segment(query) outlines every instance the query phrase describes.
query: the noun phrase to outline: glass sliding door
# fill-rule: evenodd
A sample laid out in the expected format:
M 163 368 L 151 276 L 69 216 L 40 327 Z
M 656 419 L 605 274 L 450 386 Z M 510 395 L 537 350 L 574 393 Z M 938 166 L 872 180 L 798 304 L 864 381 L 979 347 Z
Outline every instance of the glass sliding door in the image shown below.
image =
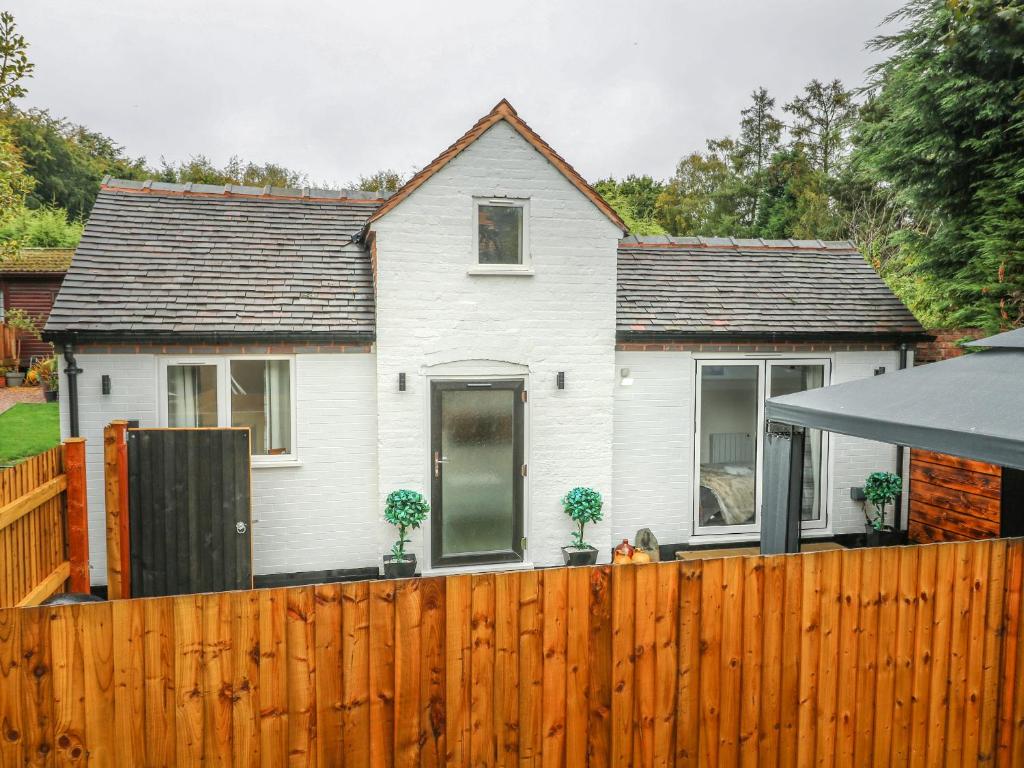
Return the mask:
M 521 381 L 482 381 L 478 382 L 436 382 L 432 384 L 431 519 L 431 562 L 434 567 L 475 563 L 496 563 L 522 560 L 523 514 L 523 414 Z
M 830 371 L 828 360 L 707 360 L 696 361 L 695 445 L 694 533 L 698 535 L 756 535 L 760 527 L 762 452 L 764 427 L 764 402 L 767 398 L 799 392 L 823 386 L 829 381 Z M 808 430 L 804 446 L 801 515 L 803 528 L 820 528 L 826 525 L 826 493 L 827 441 L 820 430 Z
M 815 429 L 808 429 L 805 434 L 803 464 L 803 484 L 801 500 L 801 519 L 806 527 L 814 527 L 814 523 L 824 524 L 823 507 L 824 498 L 823 477 L 823 452 L 824 444 L 822 431 Z M 768 362 L 769 372 L 768 397 L 782 396 L 820 387 L 824 385 L 825 377 L 825 365 L 821 363 L 773 362 Z
M 698 362 L 697 415 L 696 445 L 698 486 L 696 521 L 698 531 L 724 533 L 755 530 L 758 523 L 758 494 L 762 411 L 761 363 Z

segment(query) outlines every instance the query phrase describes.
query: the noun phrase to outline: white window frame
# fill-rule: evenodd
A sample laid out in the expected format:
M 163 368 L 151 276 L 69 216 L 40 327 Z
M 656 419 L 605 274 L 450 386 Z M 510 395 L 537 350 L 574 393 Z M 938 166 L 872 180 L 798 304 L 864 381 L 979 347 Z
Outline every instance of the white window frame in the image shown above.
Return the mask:
M 693 481 L 691 508 L 692 538 L 711 541 L 758 540 L 761 528 L 761 506 L 763 502 L 763 450 L 765 426 L 765 402 L 769 395 L 770 370 L 773 365 L 821 365 L 823 369 L 823 387 L 832 384 L 833 357 L 812 354 L 774 356 L 753 354 L 748 356 L 723 354 L 695 357 L 693 391 L 693 419 L 694 429 L 692 459 Z M 756 457 L 755 494 L 755 517 L 753 523 L 733 526 L 703 526 L 699 525 L 700 511 L 700 430 L 702 366 L 746 365 L 759 367 L 758 382 L 757 437 L 755 444 Z M 801 531 L 823 533 L 830 529 L 831 445 L 830 433 L 823 431 L 820 464 L 820 514 L 817 520 L 801 521 Z
M 289 364 L 289 391 L 291 452 L 286 454 L 268 455 L 251 455 L 252 468 L 262 467 L 293 466 L 300 464 L 297 447 L 296 366 L 294 355 L 249 355 L 240 354 L 215 356 L 171 355 L 160 358 L 158 369 L 158 393 L 160 426 L 169 427 L 167 367 L 177 365 L 211 365 L 217 367 L 217 410 L 218 428 L 231 428 L 230 367 L 230 362 L 240 360 L 287 360 Z
M 482 197 L 474 197 L 472 209 L 472 257 L 473 261 L 469 269 L 469 274 L 492 275 L 533 275 L 529 230 L 530 208 L 528 198 Z M 522 259 L 520 264 L 481 264 L 479 250 L 479 210 L 481 206 L 517 207 L 522 209 L 521 248 Z

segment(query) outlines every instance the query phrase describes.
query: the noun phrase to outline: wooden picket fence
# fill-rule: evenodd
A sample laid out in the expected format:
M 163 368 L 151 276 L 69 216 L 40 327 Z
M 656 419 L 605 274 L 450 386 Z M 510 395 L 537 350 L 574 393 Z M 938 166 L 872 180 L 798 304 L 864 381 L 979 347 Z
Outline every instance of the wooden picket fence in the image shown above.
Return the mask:
M 883 766 L 1024 765 L 1024 635 L 1021 631 L 1022 540 L 988 541 L 627 566 L 531 571 L 353 583 L 0 611 L 0 765 L 68 763 L 105 766 L 231 764 L 243 766 L 697 766 L 776 765 Z
M 85 475 L 85 440 L 74 438 L 61 445 L 0 471 L 0 607 L 36 605 L 69 585 L 72 591 L 89 592 Z

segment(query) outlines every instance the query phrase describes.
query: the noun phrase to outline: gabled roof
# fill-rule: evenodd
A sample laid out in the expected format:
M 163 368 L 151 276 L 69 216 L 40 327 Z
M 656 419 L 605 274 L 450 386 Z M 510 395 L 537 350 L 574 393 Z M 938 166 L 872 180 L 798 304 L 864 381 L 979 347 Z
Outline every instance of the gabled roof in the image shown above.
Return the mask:
M 521 119 L 508 101 L 503 98 L 494 108 L 461 137 L 408 181 L 370 217 L 370 223 L 380 218 L 397 206 L 414 191 L 473 143 L 498 122 L 505 121 L 514 129 L 558 170 L 614 224 L 625 233 L 628 228 L 615 211 L 577 171 Z
M 0 254 L 0 273 L 18 273 L 61 274 L 66 272 L 71 263 L 74 249 L 70 248 L 22 248 L 8 255 Z
M 771 240 L 723 238 L 678 238 L 662 237 L 625 237 L 618 250 L 617 332 L 620 338 L 680 339 L 710 337 L 829 338 L 884 335 L 898 337 L 923 335 L 923 328 L 851 243 L 810 240 Z
M 101 190 L 45 329 L 50 338 L 73 332 L 81 339 L 166 338 L 329 338 L 333 341 L 372 339 L 374 331 L 374 297 L 369 255 L 355 239 L 381 201 L 362 193 L 325 193 L 297 190 L 207 187 L 107 180 Z

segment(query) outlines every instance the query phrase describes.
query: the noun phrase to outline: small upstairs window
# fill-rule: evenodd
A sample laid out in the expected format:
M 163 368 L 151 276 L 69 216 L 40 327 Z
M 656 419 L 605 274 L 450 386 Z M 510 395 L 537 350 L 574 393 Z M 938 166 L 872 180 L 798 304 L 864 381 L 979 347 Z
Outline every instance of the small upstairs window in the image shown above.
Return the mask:
M 525 266 L 528 262 L 526 239 L 527 200 L 482 199 L 476 201 L 476 240 L 477 262 L 480 266 L 507 267 Z

